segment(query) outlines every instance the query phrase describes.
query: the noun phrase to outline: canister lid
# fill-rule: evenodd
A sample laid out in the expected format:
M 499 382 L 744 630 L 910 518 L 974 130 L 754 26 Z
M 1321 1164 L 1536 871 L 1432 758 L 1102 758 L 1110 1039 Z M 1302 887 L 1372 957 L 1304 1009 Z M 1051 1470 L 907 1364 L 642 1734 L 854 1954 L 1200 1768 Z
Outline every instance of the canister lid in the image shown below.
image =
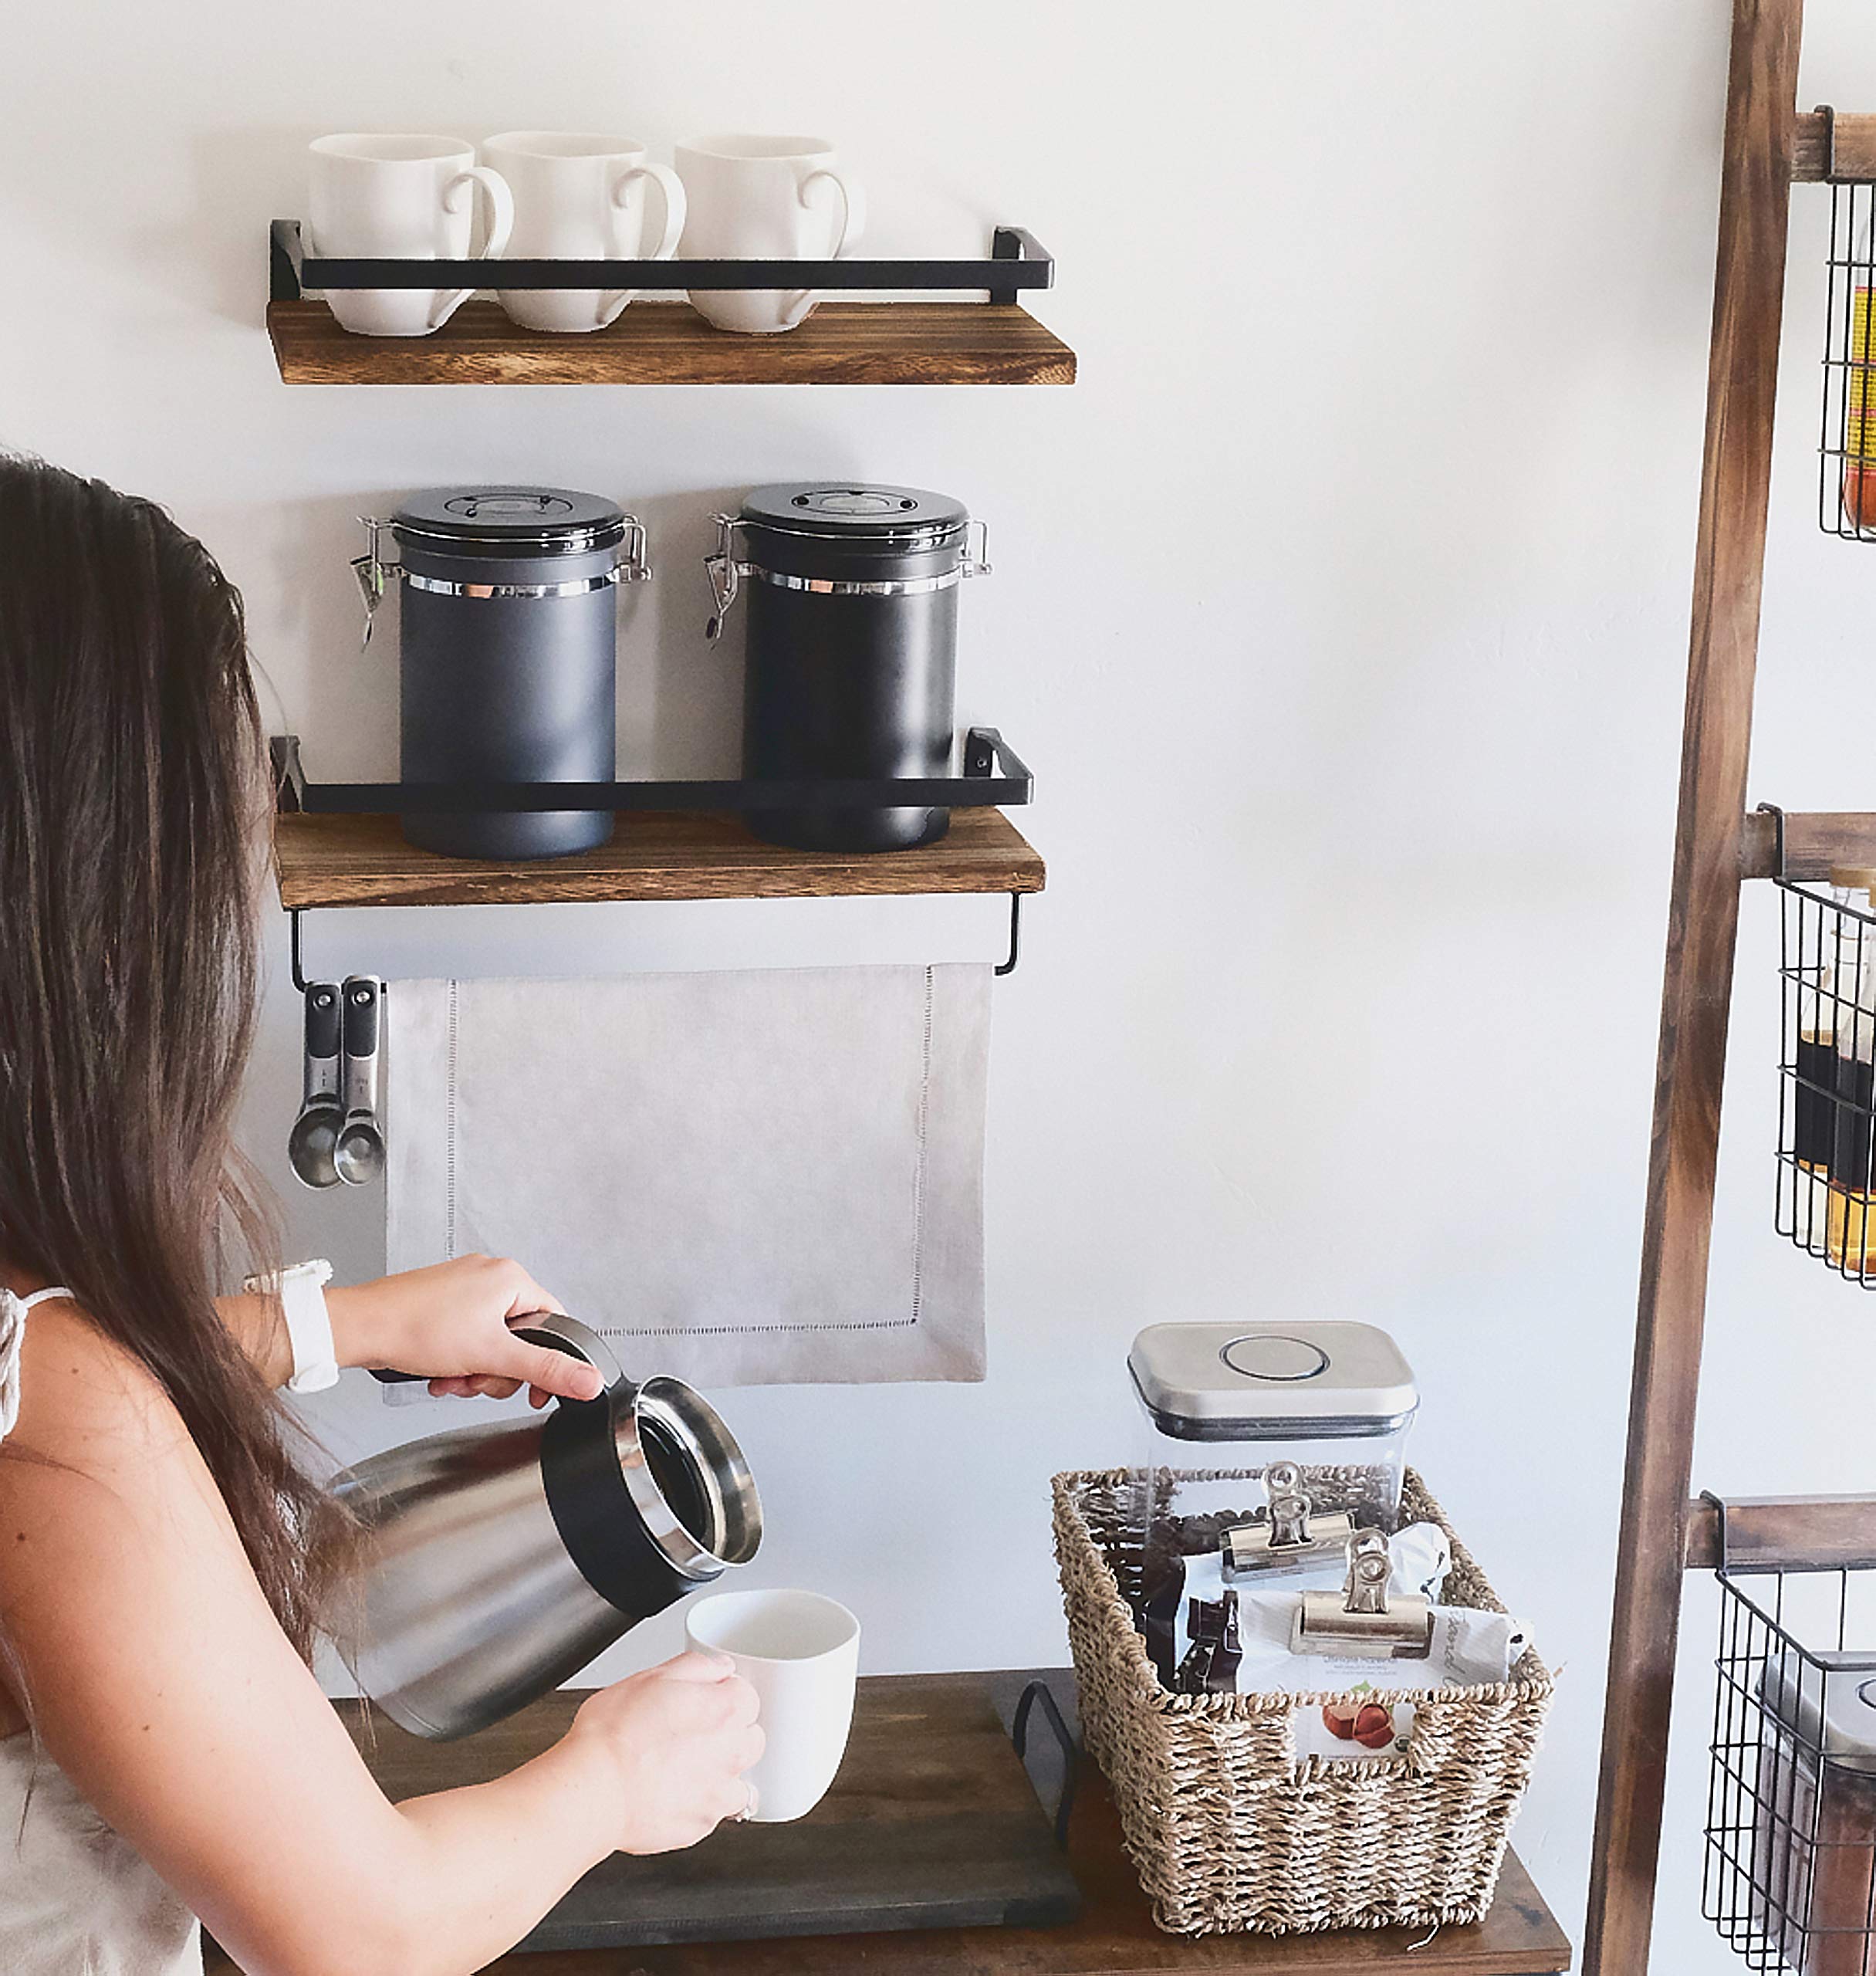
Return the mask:
M 1178 1439 L 1214 1441 L 1380 1437 L 1405 1426 L 1418 1406 L 1418 1393 L 1411 1369 L 1391 1336 L 1378 1328 L 1360 1323 L 1327 1321 L 1248 1326 L 1241 1324 L 1171 1323 L 1150 1326 L 1137 1336 L 1127 1362 L 1137 1392 L 1158 1427 Z
M 914 488 L 851 482 L 768 485 L 752 490 L 742 503 L 742 519 L 754 526 L 833 540 L 877 544 L 941 539 L 965 527 L 971 517 L 964 505 L 949 496 Z
M 566 553 L 605 547 L 622 539 L 626 520 L 620 506 L 604 496 L 570 489 L 529 486 L 491 485 L 427 490 L 413 495 L 394 513 L 393 526 L 401 537 L 410 534 L 441 546 L 477 546 L 520 554 Z

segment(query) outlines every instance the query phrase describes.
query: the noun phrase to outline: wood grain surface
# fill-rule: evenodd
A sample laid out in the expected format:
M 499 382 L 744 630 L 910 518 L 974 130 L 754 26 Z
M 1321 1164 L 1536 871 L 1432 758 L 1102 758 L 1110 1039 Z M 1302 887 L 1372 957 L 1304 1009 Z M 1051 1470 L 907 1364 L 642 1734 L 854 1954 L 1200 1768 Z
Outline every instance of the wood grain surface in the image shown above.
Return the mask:
M 1703 458 L 1678 811 L 1638 1318 L 1584 1968 L 1587 1976 L 1643 1976 L 1648 1965 L 1685 1545 L 1685 1528 L 1700 1363 L 1724 1063 L 1739 899 L 1742 836 L 1781 326 L 1803 0 L 1734 0 Z
M 918 1927 L 1060 1924 L 1080 1911 L 1081 1896 L 1044 1812 L 983 1684 L 897 1680 L 864 1683 L 845 1761 L 830 1795 L 806 1818 L 790 1824 L 726 1825 L 690 1851 L 646 1859 L 616 1856 L 585 1877 L 523 1945 L 532 1951 L 617 1945 L 622 1919 L 634 1943 L 705 1942 Z M 499 1776 L 547 1748 L 566 1731 L 582 1695 L 563 1691 L 464 1743 L 440 1746 L 412 1737 L 358 1704 L 341 1704 L 341 1713 L 386 1790 L 394 1799 Z
M 770 336 L 716 330 L 686 302 L 634 302 L 609 328 L 580 335 L 536 332 L 515 327 L 494 301 L 469 301 L 437 333 L 422 337 L 371 337 L 343 330 L 323 301 L 270 302 L 266 321 L 282 379 L 294 384 L 1070 384 L 1076 380 L 1075 354 L 1024 307 L 966 303 L 823 303 L 798 330 Z
M 1045 863 L 999 810 L 955 810 L 948 834 L 935 844 L 894 852 L 813 852 L 770 845 L 755 838 L 737 818 L 725 814 L 640 811 L 622 814 L 608 844 L 563 858 L 509 862 L 448 858 L 410 846 L 393 817 L 288 814 L 275 818 L 274 858 L 282 906 L 299 908 L 1039 892 L 1046 880 Z
M 1876 813 L 1786 813 L 1784 818 L 1785 876 L 1811 881 L 1827 879 L 1832 866 L 1841 864 L 1876 864 Z M 1741 854 L 1741 875 L 1746 878 L 1769 878 L 1777 875 L 1777 821 L 1770 814 L 1754 810 L 1744 817 Z
M 1727 1502 L 1726 1516 L 1726 1558 L 1738 1569 L 1855 1569 L 1876 1567 L 1876 1494 L 1859 1495 L 1740 1498 Z M 1688 1570 L 1714 1569 L 1721 1565 L 1721 1512 L 1713 1504 L 1698 1498 L 1689 1504 L 1684 1562 Z
M 1570 1944 L 1515 1856 L 1508 1856 L 1493 1909 L 1480 1924 L 1438 1930 L 1392 1929 L 1291 1937 L 1174 1937 L 1158 1930 L 1121 1846 L 1117 1819 L 1097 1772 L 1084 1765 L 1070 1832 L 1069 1859 L 1087 1903 L 1080 1918 L 1058 1928 L 948 1928 L 897 1933 L 509 1954 L 489 1966 L 484 1976 L 1550 1976 L 1570 1968 Z M 390 1731 L 367 1756 L 394 1797 L 477 1781 L 537 1747 L 542 1726 L 563 1717 L 576 1694 L 536 1705 L 550 1712 L 530 1729 L 526 1714 L 463 1744 L 417 1744 Z M 917 1721 L 928 1710 L 943 1717 L 987 1689 L 1006 1719 L 1029 1674 L 999 1673 L 872 1678 L 861 1683 L 865 1713 Z M 928 1760 L 910 1732 L 893 1739 L 901 1781 L 881 1793 L 884 1812 L 895 1794 L 926 1790 Z M 1050 1670 L 1050 1683 L 1072 1707 L 1073 1676 Z M 874 1829 L 870 1812 L 851 1822 L 870 1845 Z M 231 1965 L 211 1952 L 210 1970 L 225 1972 Z
M 1876 114 L 1840 113 L 1835 117 L 1835 152 L 1838 177 L 1851 179 L 1876 180 Z M 1807 112 L 1795 117 L 1790 176 L 1797 181 L 1817 181 L 1824 178 L 1827 163 L 1827 118 L 1815 112 Z

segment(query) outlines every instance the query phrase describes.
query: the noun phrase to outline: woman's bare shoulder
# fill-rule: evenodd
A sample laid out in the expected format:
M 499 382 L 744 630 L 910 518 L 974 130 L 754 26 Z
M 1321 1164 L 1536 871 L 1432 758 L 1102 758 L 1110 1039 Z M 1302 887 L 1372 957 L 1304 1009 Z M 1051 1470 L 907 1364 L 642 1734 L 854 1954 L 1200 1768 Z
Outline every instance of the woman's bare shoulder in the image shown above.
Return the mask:
M 128 1465 L 147 1469 L 150 1463 L 184 1460 L 195 1451 L 186 1427 L 157 1379 L 134 1354 L 108 1335 L 75 1301 L 60 1298 L 35 1306 L 27 1318 L 18 1373 L 20 1403 L 17 1423 L 5 1444 L 8 1449 L 96 1475 L 116 1472 Z

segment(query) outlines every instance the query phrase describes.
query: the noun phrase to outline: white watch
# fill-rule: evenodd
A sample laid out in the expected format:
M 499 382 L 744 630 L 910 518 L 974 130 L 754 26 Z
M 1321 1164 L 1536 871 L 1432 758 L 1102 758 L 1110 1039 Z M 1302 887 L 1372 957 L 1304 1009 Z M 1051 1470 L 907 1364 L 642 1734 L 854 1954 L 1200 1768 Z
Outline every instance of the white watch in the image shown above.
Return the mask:
M 323 1288 L 334 1274 L 330 1261 L 317 1259 L 247 1279 L 243 1287 L 250 1293 L 274 1295 L 278 1298 L 292 1353 L 294 1371 L 286 1383 L 288 1389 L 299 1394 L 319 1391 L 335 1385 L 339 1375 L 333 1331 Z

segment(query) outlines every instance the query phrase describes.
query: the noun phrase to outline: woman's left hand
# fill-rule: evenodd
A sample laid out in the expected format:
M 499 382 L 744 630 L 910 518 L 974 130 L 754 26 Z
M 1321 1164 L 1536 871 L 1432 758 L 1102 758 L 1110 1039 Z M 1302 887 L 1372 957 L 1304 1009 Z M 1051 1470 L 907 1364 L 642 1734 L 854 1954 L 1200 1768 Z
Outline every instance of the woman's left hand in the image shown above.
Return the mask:
M 513 1260 L 475 1254 L 326 1293 L 340 1364 L 393 1369 L 426 1377 L 433 1396 L 507 1399 L 526 1384 L 537 1409 L 554 1396 L 590 1400 L 603 1388 L 600 1374 L 576 1357 L 521 1338 L 509 1328 L 509 1320 L 543 1311 L 563 1314 L 565 1308 Z

